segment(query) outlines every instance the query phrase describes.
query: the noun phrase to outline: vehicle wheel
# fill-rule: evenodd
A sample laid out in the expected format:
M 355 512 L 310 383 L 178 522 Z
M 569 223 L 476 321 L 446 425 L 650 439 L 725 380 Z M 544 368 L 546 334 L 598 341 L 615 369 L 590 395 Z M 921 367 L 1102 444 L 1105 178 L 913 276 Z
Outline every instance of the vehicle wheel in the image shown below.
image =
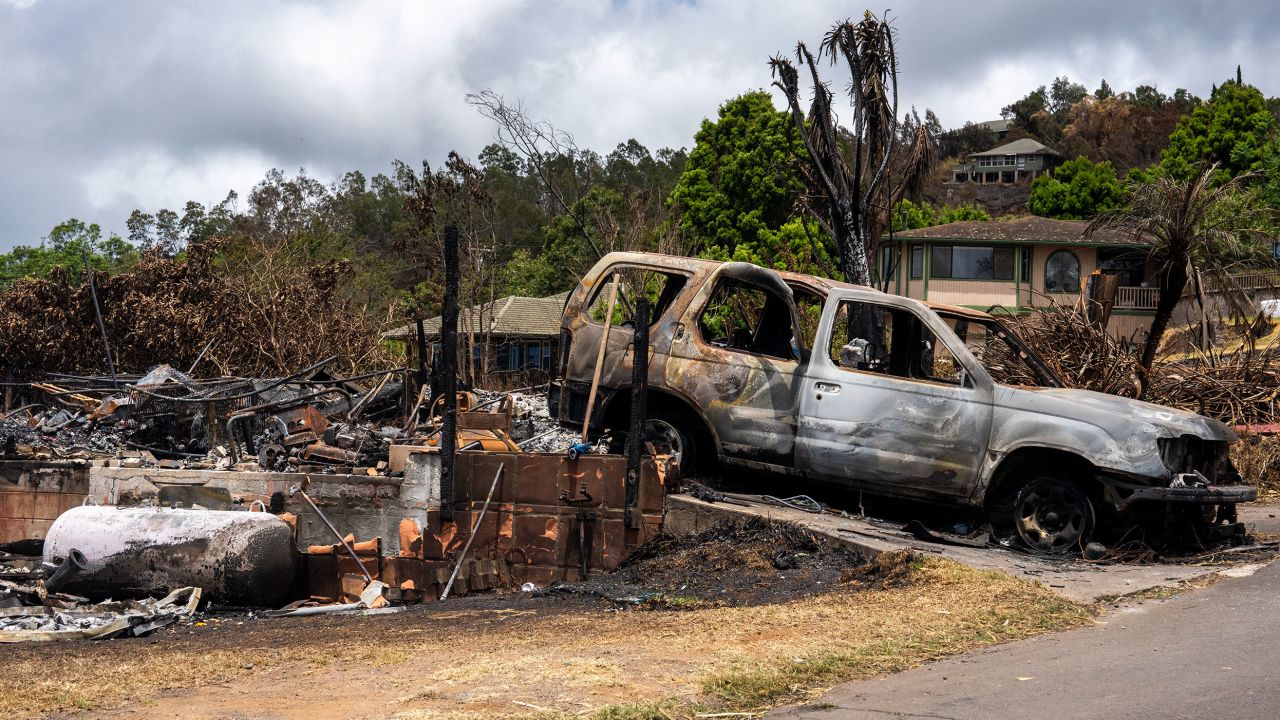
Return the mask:
M 646 440 L 654 445 L 657 452 L 671 455 L 675 464 L 680 470 L 682 477 L 690 477 L 696 466 L 696 447 L 691 433 L 679 422 L 662 417 L 649 419 L 646 424 Z
M 1054 554 L 1081 549 L 1089 540 L 1094 530 L 1096 519 L 1093 503 L 1085 492 L 1071 482 L 1052 476 L 1042 476 L 1031 481 L 1022 487 L 1014 497 L 1012 519 L 1018 538 L 1035 553 Z

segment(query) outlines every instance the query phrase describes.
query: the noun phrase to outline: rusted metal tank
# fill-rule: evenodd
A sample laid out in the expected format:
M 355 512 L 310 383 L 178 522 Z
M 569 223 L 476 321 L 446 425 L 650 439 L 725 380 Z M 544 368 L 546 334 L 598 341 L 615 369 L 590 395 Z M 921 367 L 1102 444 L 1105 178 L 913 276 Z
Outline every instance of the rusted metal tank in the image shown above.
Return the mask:
M 45 539 L 44 558 L 47 563 L 68 556 L 74 548 L 83 554 L 86 568 L 65 581 L 60 591 L 97 599 L 141 595 L 178 587 L 199 586 L 212 601 L 227 604 L 277 607 L 288 600 L 293 584 L 295 561 L 291 526 L 269 513 L 191 509 L 133 508 L 86 506 L 69 509 L 54 522 Z

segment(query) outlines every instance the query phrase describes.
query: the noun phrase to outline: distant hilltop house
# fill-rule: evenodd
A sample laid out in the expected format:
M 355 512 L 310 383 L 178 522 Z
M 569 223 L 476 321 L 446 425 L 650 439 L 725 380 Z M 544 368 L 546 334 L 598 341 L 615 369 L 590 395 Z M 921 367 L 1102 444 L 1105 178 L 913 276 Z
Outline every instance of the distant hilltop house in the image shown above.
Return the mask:
M 881 256 L 879 270 L 889 292 L 927 301 L 986 310 L 996 305 L 1018 315 L 1051 305 L 1073 306 L 1080 302 L 1089 274 L 1116 275 L 1118 287 L 1107 330 L 1115 337 L 1129 337 L 1149 329 L 1159 292 L 1156 269 L 1147 263 L 1148 245 L 1128 234 L 1102 230 L 1086 238 L 1087 222 L 1060 220 L 1029 216 L 999 221 L 963 221 L 895 233 Z M 1259 272 L 1235 278 L 1243 288 L 1272 288 L 1280 279 L 1280 272 Z M 1186 297 L 1175 312 L 1174 323 L 1199 322 L 1199 309 Z M 1207 293 L 1214 295 L 1215 289 L 1207 286 Z
M 969 154 L 967 162 L 953 166 L 953 182 L 1011 183 L 1029 180 L 1056 167 L 1062 160 L 1058 152 L 1032 139 L 1023 138 L 986 151 Z
M 1007 135 L 1011 126 L 1011 120 L 999 119 L 976 123 L 976 126 L 991 133 L 995 142 L 1002 142 Z
M 508 296 L 494 301 L 460 309 L 458 323 L 459 348 L 470 346 L 474 365 L 481 372 L 515 372 L 550 371 L 559 337 L 561 319 L 568 294 L 566 292 L 543 298 Z M 417 345 L 416 324 L 412 323 L 383 333 L 382 339 L 404 343 L 412 365 L 416 365 Z M 438 316 L 423 321 L 425 343 L 428 351 L 427 362 L 438 351 L 442 318 Z

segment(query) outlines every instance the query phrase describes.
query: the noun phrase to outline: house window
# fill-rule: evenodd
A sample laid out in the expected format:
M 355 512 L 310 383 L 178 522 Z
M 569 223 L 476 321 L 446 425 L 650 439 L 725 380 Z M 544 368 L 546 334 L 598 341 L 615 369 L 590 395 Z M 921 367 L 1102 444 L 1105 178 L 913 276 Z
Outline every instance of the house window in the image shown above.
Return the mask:
M 1078 258 L 1071 252 L 1066 250 L 1059 250 L 1052 253 L 1046 261 L 1045 278 L 1045 291 L 1053 293 L 1075 293 L 1079 291 L 1080 285 L 1080 267 Z
M 911 246 L 910 263 L 910 279 L 921 279 L 923 275 L 923 246 L 919 245 Z
M 1033 253 L 1032 248 L 1024 246 L 1021 250 L 1021 267 L 1020 272 L 1021 282 L 1030 284 L 1031 280 L 1031 269 Z
M 881 248 L 880 277 L 879 278 L 882 283 L 893 276 L 895 269 L 894 254 L 895 248 L 888 246 Z
M 1116 275 L 1121 286 L 1141 286 L 1145 279 L 1145 269 L 1147 253 L 1144 249 L 1116 248 L 1099 248 L 1098 253 L 1098 266 L 1103 274 Z
M 1013 280 L 1013 248 L 1003 247 L 999 248 L 985 247 L 936 245 L 931 247 L 931 277 L 954 279 L 994 280 Z

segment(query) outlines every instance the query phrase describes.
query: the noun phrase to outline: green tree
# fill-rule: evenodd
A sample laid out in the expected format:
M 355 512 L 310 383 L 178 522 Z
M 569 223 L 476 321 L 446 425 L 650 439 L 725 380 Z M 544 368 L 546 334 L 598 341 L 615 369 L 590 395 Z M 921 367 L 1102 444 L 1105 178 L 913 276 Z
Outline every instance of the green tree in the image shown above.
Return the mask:
M 97 270 L 116 271 L 132 265 L 138 258 L 138 248 L 113 233 L 104 239 L 99 224 L 88 224 L 78 219 L 72 218 L 55 226 L 39 246 L 16 246 L 10 253 L 0 254 L 0 291 L 22 278 L 44 278 L 55 268 L 66 268 L 74 272 L 83 268 L 85 255 L 87 254 L 90 266 Z
M 1079 220 L 1091 217 L 1099 213 L 1120 207 L 1125 199 L 1125 191 L 1109 161 L 1094 164 L 1084 157 L 1079 157 L 1061 165 L 1049 174 L 1039 176 L 1033 181 L 1027 207 L 1033 214 L 1049 218 Z
M 817 243 L 812 240 L 821 232 L 816 222 L 809 221 L 806 228 L 804 220 L 798 218 L 789 221 L 776 230 L 762 229 L 756 242 L 739 244 L 730 252 L 719 246 L 714 246 L 705 254 L 713 259 L 748 262 L 765 267 L 820 276 L 839 278 L 838 260 L 824 243 Z
M 1200 105 L 1182 118 L 1170 137 L 1169 147 L 1163 152 L 1162 167 L 1177 179 L 1187 180 L 1195 176 L 1201 163 L 1217 164 L 1216 183 L 1243 173 L 1262 169 L 1266 156 L 1274 142 L 1276 120 L 1261 92 L 1252 86 L 1230 80 L 1213 90 L 1208 103 Z
M 796 201 L 804 188 L 792 157 L 806 157 L 805 148 L 788 115 L 774 107 L 770 95 L 763 91 L 753 91 L 732 99 L 721 105 L 716 121 L 704 120 L 695 137 L 695 144 L 668 200 L 681 210 L 681 226 L 701 248 L 720 248 L 714 252 L 732 255 L 739 242 L 755 243 L 764 231 L 775 231 L 794 217 Z
M 895 205 L 892 220 L 892 225 L 895 232 L 967 220 L 988 221 L 992 218 L 987 211 L 975 205 L 968 203 L 946 205 L 936 208 L 928 203 L 917 203 L 904 199 Z

